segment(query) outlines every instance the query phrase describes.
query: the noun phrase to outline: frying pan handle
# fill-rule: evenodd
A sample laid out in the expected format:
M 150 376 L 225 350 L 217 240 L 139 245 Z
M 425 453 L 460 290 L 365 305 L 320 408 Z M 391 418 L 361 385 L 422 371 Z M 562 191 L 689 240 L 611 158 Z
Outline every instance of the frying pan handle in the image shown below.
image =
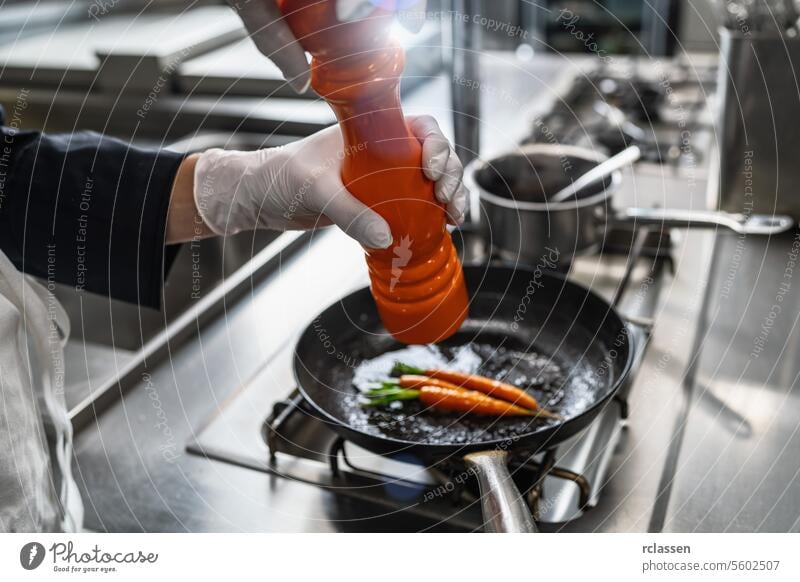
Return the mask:
M 639 226 L 656 225 L 667 227 L 697 228 L 724 227 L 741 234 L 766 235 L 778 234 L 787 230 L 794 226 L 794 221 L 791 217 L 780 215 L 738 214 L 719 211 L 663 209 L 659 208 L 626 208 L 617 212 L 613 219 L 614 223 L 631 223 Z
M 469 453 L 464 458 L 470 468 L 474 470 L 478 479 L 481 495 L 482 510 L 485 523 L 485 531 L 492 533 L 533 533 L 537 531 L 530 511 L 510 475 L 507 464 L 507 452 L 498 450 Z

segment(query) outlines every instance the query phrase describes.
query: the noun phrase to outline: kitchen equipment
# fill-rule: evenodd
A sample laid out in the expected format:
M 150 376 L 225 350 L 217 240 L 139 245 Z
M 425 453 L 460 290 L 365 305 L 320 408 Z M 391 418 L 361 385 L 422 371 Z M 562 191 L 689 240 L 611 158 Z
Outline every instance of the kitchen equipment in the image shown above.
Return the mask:
M 617 171 L 637 161 L 641 155 L 641 151 L 638 146 L 633 145 L 614 155 L 596 166 L 559 191 L 547 200 L 552 203 L 565 201 L 571 197 L 577 192 L 587 187 L 603 181 Z
M 788 214 L 796 221 L 800 221 L 800 196 L 796 190 L 800 180 L 800 167 L 796 159 L 800 146 L 800 136 L 792 121 L 800 115 L 800 101 L 796 81 L 800 59 L 800 39 L 773 35 L 763 35 L 721 29 L 721 60 L 718 79 L 719 116 L 718 121 L 719 165 L 719 205 L 723 210 L 745 213 L 755 212 Z
M 373 412 L 360 406 L 357 391 L 353 386 L 354 370 L 349 362 L 369 359 L 402 347 L 385 332 L 367 288 L 355 292 L 327 308 L 304 330 L 295 348 L 294 371 L 300 392 L 314 410 L 332 429 L 361 448 L 391 457 L 416 458 L 426 464 L 442 465 L 461 456 L 479 475 L 486 528 L 492 531 L 531 531 L 534 525 L 506 466 L 506 454 L 525 452 L 526 456 L 559 443 L 585 428 L 603 409 L 625 380 L 632 363 L 633 344 L 629 329 L 612 306 L 591 291 L 554 274 L 538 270 L 500 266 L 469 266 L 464 269 L 470 300 L 470 317 L 446 344 L 451 346 L 488 345 L 497 359 L 509 349 L 521 359 L 534 351 L 564 372 L 565 382 L 549 400 L 540 398 L 544 406 L 565 418 L 564 422 L 526 418 L 455 418 L 434 413 L 408 414 L 391 421 L 374 422 Z
M 594 103 L 593 109 L 600 117 L 596 128 L 592 128 L 591 133 L 595 134 L 594 141 L 607 150 L 610 155 L 618 153 L 630 146 L 635 145 L 640 148 L 640 159 L 659 164 L 669 162 L 678 164 L 683 153 L 681 149 L 681 131 L 674 143 L 656 141 L 653 135 L 629 119 L 630 114 L 613 105 L 601 100 Z M 654 102 L 647 111 L 639 111 L 640 116 L 645 116 L 644 124 L 652 124 L 654 120 L 659 120 L 661 115 Z M 683 120 L 687 127 L 692 127 L 692 123 L 688 123 Z M 686 110 L 692 111 L 687 105 Z
M 506 260 L 535 264 L 545 257 L 556 257 L 559 265 L 568 265 L 575 255 L 596 252 L 602 244 L 610 226 L 644 226 L 708 228 L 724 227 L 740 233 L 756 235 L 772 235 L 788 230 L 795 223 L 789 216 L 647 208 L 614 209 L 612 205 L 613 193 L 622 180 L 618 171 L 605 181 L 583 189 L 571 200 L 555 203 L 548 202 L 547 192 L 560 189 L 571 181 L 571 175 L 579 175 L 606 159 L 602 154 L 580 147 L 543 144 L 525 145 L 517 151 L 488 161 L 475 160 L 465 170 L 465 182 L 470 189 L 478 192 L 486 218 L 487 237 L 497 255 Z
M 635 71 L 601 69 L 574 79 L 566 89 L 560 91 L 558 99 L 536 117 L 531 132 L 522 143 L 538 143 L 571 145 L 601 150 L 611 156 L 634 144 L 641 149 L 641 160 L 658 164 L 669 164 L 679 167 L 698 165 L 706 147 L 706 95 L 714 90 L 710 82 L 716 78 L 716 65 L 710 75 L 705 70 L 700 76 L 695 69 L 692 79 L 687 79 L 686 67 L 676 63 L 666 68 L 663 62 L 645 71 L 638 67 Z M 669 79 L 669 92 L 665 87 L 664 78 Z
M 377 9 L 367 18 L 344 23 L 337 20 L 335 3 L 315 0 L 282 0 L 279 5 L 295 35 L 312 55 L 312 86 L 334 108 L 344 136 L 343 182 L 351 193 L 384 217 L 391 227 L 395 243 L 386 250 L 367 250 L 372 293 L 385 326 L 398 339 L 407 343 L 427 343 L 441 340 L 453 334 L 467 315 L 467 299 L 460 262 L 447 229 L 444 210 L 434 197 L 433 184 L 421 173 L 421 144 L 407 127 L 400 105 L 398 82 L 403 66 L 403 50 L 391 40 L 387 30 L 394 17 L 393 12 Z
M 714 0 L 722 25 L 731 30 L 739 30 L 748 34 L 753 34 L 777 36 L 786 34 L 791 35 L 796 34 L 796 26 L 798 18 L 798 3 L 794 0 Z
M 481 78 L 479 59 L 481 52 L 481 27 L 471 19 L 464 20 L 463 15 L 480 13 L 484 6 L 477 0 L 453 0 L 452 9 L 452 20 L 450 24 L 451 54 L 450 64 L 451 72 L 451 90 L 454 148 L 461 161 L 465 165 L 477 157 L 480 150 L 481 91 L 476 89 L 474 80 Z M 465 220 L 469 221 L 469 208 Z

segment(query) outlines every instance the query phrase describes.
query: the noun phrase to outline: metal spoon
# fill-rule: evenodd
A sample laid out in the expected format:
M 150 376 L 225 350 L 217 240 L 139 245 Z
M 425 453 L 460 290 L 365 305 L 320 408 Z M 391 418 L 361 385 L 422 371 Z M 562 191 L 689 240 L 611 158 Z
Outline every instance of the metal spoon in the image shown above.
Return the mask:
M 594 167 L 564 188 L 552 196 L 548 198 L 548 202 L 563 202 L 576 194 L 580 190 L 603 180 L 609 176 L 614 172 L 637 161 L 641 157 L 641 152 L 638 146 L 632 145 Z

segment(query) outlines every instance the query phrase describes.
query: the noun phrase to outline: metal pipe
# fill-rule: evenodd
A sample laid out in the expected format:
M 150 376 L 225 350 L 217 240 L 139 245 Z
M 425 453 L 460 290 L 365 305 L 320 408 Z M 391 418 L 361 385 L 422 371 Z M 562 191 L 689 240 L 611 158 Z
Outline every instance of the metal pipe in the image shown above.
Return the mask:
M 451 69 L 451 92 L 454 132 L 455 150 L 464 166 L 478 156 L 480 140 L 479 124 L 480 114 L 479 64 L 480 38 L 480 30 L 472 21 L 473 15 L 478 13 L 479 0 L 452 0 L 451 44 L 452 50 Z

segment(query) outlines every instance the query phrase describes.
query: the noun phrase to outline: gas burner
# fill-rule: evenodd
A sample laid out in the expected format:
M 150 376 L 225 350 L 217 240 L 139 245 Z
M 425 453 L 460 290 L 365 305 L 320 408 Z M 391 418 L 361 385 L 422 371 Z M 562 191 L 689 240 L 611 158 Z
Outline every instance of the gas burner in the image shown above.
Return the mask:
M 401 497 L 407 511 L 414 512 L 417 504 L 439 505 L 443 520 L 475 504 L 479 497 L 478 486 L 472 471 L 461 460 L 452 460 L 432 466 L 422 466 L 407 457 L 386 457 L 369 453 L 337 435 L 311 409 L 296 388 L 286 400 L 276 403 L 271 414 L 264 422 L 262 434 L 270 450 L 270 464 L 277 473 L 292 479 L 291 470 L 281 470 L 281 459 L 286 456 L 327 463 L 329 474 L 315 484 L 321 487 L 333 488 L 346 495 L 348 485 L 356 481 L 360 484 L 357 496 L 371 495 L 376 503 L 386 502 L 387 491 L 401 487 L 406 491 Z M 627 409 L 624 398 L 618 397 L 587 431 L 595 438 L 576 437 L 554 448 L 526 453 L 517 452 L 509 460 L 510 472 L 538 522 L 557 523 L 577 518 L 596 504 L 608 456 L 618 441 Z M 593 459 L 581 473 L 574 468 L 585 458 Z M 598 451 L 586 446 L 588 442 L 600 444 L 604 450 Z M 315 435 L 314 443 L 304 440 L 304 435 Z M 480 528 L 480 521 L 474 521 L 469 527 Z M 321 442 L 327 443 L 324 452 L 319 446 Z
M 610 77 L 602 77 L 594 82 L 608 104 L 615 106 L 632 120 L 650 123 L 655 123 L 661 120 L 661 109 L 665 101 L 665 90 L 660 84 L 648 80 L 632 78 L 623 80 Z
M 295 388 L 287 398 L 275 404 L 271 413 L 262 425 L 262 435 L 268 447 L 270 471 L 288 478 L 302 480 L 344 495 L 352 495 L 399 510 L 450 523 L 455 515 L 463 528 L 480 529 L 482 515 L 476 509 L 479 492 L 474 476 L 464 463 L 457 460 L 430 466 L 407 456 L 387 457 L 369 452 L 340 437 L 312 409 Z M 629 316 L 631 334 L 637 348 L 629 380 L 596 419 L 581 433 L 555 447 L 537 451 L 515 452 L 509 463 L 513 478 L 539 524 L 559 524 L 579 518 L 598 503 L 613 452 L 620 441 L 628 414 L 627 399 L 631 384 L 649 343 L 652 308 Z M 673 247 L 668 233 L 641 228 L 637 233 L 622 233 L 610 238 L 606 257 L 624 257 L 625 264 L 613 300 L 614 305 L 618 305 L 632 284 L 634 269 L 643 262 L 649 266 L 646 279 L 657 288 L 671 262 L 669 251 Z M 315 481 L 292 473 L 293 460 L 299 457 L 327 470 L 315 472 Z
M 584 146 L 592 149 L 603 148 L 608 155 L 613 155 L 632 145 L 638 145 L 642 152 L 642 160 L 653 163 L 678 165 L 689 162 L 686 158 L 686 129 L 692 129 L 705 107 L 706 90 L 702 81 L 691 82 L 683 77 L 681 71 L 674 68 L 663 70 L 658 78 L 649 78 L 638 72 L 632 77 L 602 69 L 576 79 L 560 100 L 556 101 L 550 110 L 535 120 L 530 134 L 522 143 L 543 143 Z M 692 153 L 697 156 L 697 148 L 691 148 Z M 691 162 L 698 162 L 696 156 Z

